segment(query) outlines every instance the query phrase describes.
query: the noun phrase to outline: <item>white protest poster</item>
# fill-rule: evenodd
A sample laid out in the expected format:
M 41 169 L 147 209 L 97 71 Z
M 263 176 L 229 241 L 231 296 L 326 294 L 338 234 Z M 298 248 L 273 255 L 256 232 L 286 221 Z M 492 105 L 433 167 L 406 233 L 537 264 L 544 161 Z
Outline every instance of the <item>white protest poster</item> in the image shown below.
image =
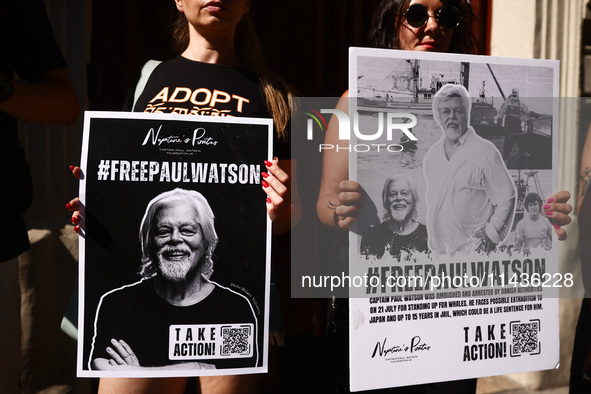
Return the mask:
M 410 385 L 556 368 L 559 361 L 558 288 L 573 286 L 573 277 L 558 270 L 558 241 L 545 212 L 546 198 L 557 191 L 558 94 L 559 66 L 557 61 L 520 59 L 354 48 L 350 51 L 350 179 L 358 181 L 366 192 L 361 212 L 349 239 L 349 276 L 364 277 L 369 285 L 351 291 L 350 310 L 350 383 L 353 391 Z
M 82 218 L 80 238 L 78 377 L 149 377 L 223 375 L 267 372 L 267 360 L 270 259 L 270 223 L 261 186 L 264 161 L 272 157 L 272 123 L 270 119 L 189 116 L 174 114 L 87 112 L 85 116 L 81 170 L 80 196 Z

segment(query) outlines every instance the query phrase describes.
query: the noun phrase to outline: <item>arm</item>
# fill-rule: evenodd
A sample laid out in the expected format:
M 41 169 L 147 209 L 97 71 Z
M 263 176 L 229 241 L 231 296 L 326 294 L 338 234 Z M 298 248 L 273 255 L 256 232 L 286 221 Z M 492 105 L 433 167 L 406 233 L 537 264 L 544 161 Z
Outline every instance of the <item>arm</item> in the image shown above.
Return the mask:
M 498 111 L 497 118 L 497 123 L 498 125 L 502 125 L 504 122 L 504 117 L 506 113 L 507 101 L 504 101 L 502 105 Z
M 550 250 L 552 246 L 552 232 L 554 228 L 553 227 L 548 220 L 548 226 L 547 226 L 545 239 L 543 241 L 543 246 L 544 246 L 546 250 Z
M 585 142 L 582 154 L 580 168 L 579 190 L 578 194 L 577 207 L 577 212 L 579 212 L 582 203 L 584 198 L 585 198 L 591 184 L 591 126 L 590 124 Z
M 354 222 L 359 211 L 362 200 L 362 189 L 359 183 L 348 180 L 348 162 L 349 156 L 347 150 L 341 150 L 331 149 L 324 152 L 322 164 L 322 176 L 317 205 L 317 213 L 321 222 L 327 226 L 346 229 Z M 339 132 L 337 119 L 333 115 L 329 123 L 324 142 L 336 146 L 340 143 L 338 137 Z M 345 92 L 337 105 L 337 109 L 348 113 L 348 92 Z
M 107 351 L 111 359 L 101 358 L 92 359 L 92 370 L 107 370 L 118 371 L 120 370 L 135 371 L 151 369 L 166 370 L 193 369 L 215 369 L 215 365 L 199 362 L 188 362 L 155 367 L 142 367 L 139 362 L 135 354 L 131 348 L 125 341 L 112 339 L 111 341 L 112 347 L 107 347 Z
M 0 103 L 0 111 L 1 111 L 16 119 L 32 123 L 41 123 L 73 125 L 79 117 L 80 107 L 76 93 L 69 79 L 66 68 L 57 68 L 41 73 L 28 81 L 13 81 L 14 93 L 10 99 Z
M 523 219 L 517 224 L 515 232 L 516 233 L 515 248 L 517 250 L 521 250 L 524 244 L 523 222 L 523 221 Z
M 509 231 L 514 213 L 516 200 L 516 193 L 513 181 L 507 171 L 499 152 L 495 149 L 490 155 L 484 168 L 484 173 L 483 186 L 486 191 L 488 198 L 495 207 L 494 212 L 485 228 L 485 232 L 489 239 L 496 244 L 504 240 Z

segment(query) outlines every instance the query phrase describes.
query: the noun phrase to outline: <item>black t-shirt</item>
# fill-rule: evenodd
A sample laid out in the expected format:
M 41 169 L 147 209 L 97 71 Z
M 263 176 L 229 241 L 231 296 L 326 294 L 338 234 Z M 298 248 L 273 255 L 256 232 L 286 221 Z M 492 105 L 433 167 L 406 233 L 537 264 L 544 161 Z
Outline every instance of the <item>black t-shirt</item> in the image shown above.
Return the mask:
M 42 1 L 38 0 L 1 0 L 0 5 L 0 48 L 2 52 L 0 56 L 0 72 L 12 78 L 15 72 L 22 80 L 30 79 L 43 72 L 58 68 L 66 67 L 66 63 L 56 42 Z M 0 168 L 4 169 L 3 188 L 0 197 L 0 206 L 5 207 L 2 217 L 2 227 L 8 229 L 0 240 L 0 262 L 16 257 L 29 247 L 28 237 L 25 224 L 18 206 L 19 196 L 16 192 L 18 179 L 18 173 L 23 167 L 21 162 L 15 158 L 18 153 L 17 137 L 18 133 L 18 124 L 17 120 L 0 111 Z
M 111 339 L 124 340 L 136 354 L 141 366 L 148 367 L 157 367 L 182 362 L 169 360 L 169 329 L 171 325 L 246 324 L 254 323 L 254 346 L 252 358 L 217 358 L 209 360 L 194 360 L 216 365 L 217 368 L 254 367 L 258 359 L 257 339 L 258 335 L 257 321 L 252 307 L 246 298 L 228 289 L 216 285 L 213 291 L 204 299 L 194 305 L 183 307 L 171 305 L 160 297 L 155 291 L 153 280 L 149 279 L 113 291 L 104 295 L 98 308 L 90 360 L 101 358 L 110 359 L 111 357 L 106 351 L 107 346 L 112 346 Z
M 370 228 L 365 231 L 362 237 L 360 250 L 363 255 L 370 256 L 375 256 L 378 258 L 382 258 L 387 250 L 391 256 L 400 257 L 402 251 L 411 252 L 415 251 L 422 252 L 428 251 L 427 240 L 427 233 L 426 226 L 419 223 L 417 228 L 411 233 L 406 235 L 395 234 L 390 228 L 387 221 L 385 221 L 376 226 Z
M 157 113 L 174 113 L 194 115 L 217 116 L 272 118 L 267 109 L 265 99 L 256 76 L 243 67 L 204 63 L 179 56 L 162 63 L 156 67 L 150 76 L 143 91 L 134 106 L 133 101 L 134 89 L 128 93 L 123 109 L 127 111 Z M 279 139 L 274 132 L 274 155 L 282 159 L 289 159 L 291 155 L 289 143 L 284 139 Z

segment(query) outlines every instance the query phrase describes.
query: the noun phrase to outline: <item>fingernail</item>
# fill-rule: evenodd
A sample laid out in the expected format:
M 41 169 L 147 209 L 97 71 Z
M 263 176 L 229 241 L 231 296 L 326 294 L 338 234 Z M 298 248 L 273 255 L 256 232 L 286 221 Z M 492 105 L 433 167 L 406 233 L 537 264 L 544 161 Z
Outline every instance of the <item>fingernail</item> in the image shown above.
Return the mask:
M 75 223 L 75 219 L 73 216 L 71 219 L 72 223 Z
M 264 172 L 263 172 L 260 174 L 264 177 L 262 178 L 266 178 L 270 175 L 268 173 Z
M 551 203 L 555 201 L 554 200 L 553 198 L 548 198 L 547 203 Z
M 71 206 L 69 202 L 68 202 L 65 207 L 67 208 L 65 209 L 69 209 Z
M 276 157 L 273 158 L 274 161 L 278 161 L 278 158 Z
M 76 226 L 72 229 L 77 233 L 79 233 L 80 227 L 78 226 Z
M 269 188 L 269 184 L 265 181 L 263 179 L 262 183 L 263 187 L 267 188 L 268 186 Z
M 268 197 L 267 196 L 266 201 L 269 205 L 270 204 L 272 203 L 272 200 Z
M 267 167 L 271 167 L 273 164 L 272 162 L 265 160 L 264 162 Z
M 76 167 L 74 165 L 70 165 L 69 168 L 71 170 L 72 170 Z
M 551 211 L 545 211 L 545 214 L 548 216 L 552 216 L 553 214 L 553 212 Z
M 552 207 L 548 204 L 545 204 L 543 207 L 544 210 L 547 210 L 551 208 Z
M 559 226 L 555 224 L 553 226 L 556 230 L 560 230 L 560 226 Z

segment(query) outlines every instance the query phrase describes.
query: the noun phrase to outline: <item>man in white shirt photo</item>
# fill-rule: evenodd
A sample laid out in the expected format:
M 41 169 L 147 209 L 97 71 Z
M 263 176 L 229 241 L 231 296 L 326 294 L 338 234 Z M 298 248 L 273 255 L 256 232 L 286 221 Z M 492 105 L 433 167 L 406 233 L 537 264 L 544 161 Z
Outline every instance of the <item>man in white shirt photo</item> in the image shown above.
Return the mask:
M 443 131 L 443 135 L 431 148 L 424 157 L 423 169 L 427 185 L 426 195 L 428 244 L 431 252 L 438 254 L 475 251 L 489 253 L 493 251 L 499 243 L 505 239 L 511 228 L 516 204 L 516 189 L 500 153 L 493 143 L 478 136 L 469 123 L 472 100 L 467 91 L 462 85 L 449 84 L 444 86 L 435 94 L 433 102 L 433 117 Z

